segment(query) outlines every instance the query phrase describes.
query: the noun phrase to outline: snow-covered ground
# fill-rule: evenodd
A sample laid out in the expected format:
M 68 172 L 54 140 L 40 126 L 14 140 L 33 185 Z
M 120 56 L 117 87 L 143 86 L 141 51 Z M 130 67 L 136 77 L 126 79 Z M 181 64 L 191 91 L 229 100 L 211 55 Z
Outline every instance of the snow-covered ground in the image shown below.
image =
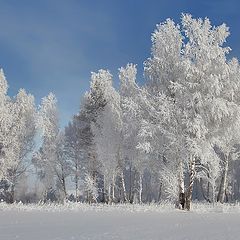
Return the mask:
M 0 207 L 0 240 L 11 240 L 15 239 L 22 240 L 66 240 L 89 239 L 124 239 L 138 240 L 142 239 L 171 240 L 175 239 L 180 240 L 235 240 L 240 239 L 240 206 L 220 205 L 213 207 L 210 205 L 194 204 L 191 212 L 175 210 L 171 204 L 153 205 L 115 205 L 111 206 L 99 205 L 72 204 L 60 205 L 30 205 L 26 206 L 21 204 L 7 205 L 1 202 Z

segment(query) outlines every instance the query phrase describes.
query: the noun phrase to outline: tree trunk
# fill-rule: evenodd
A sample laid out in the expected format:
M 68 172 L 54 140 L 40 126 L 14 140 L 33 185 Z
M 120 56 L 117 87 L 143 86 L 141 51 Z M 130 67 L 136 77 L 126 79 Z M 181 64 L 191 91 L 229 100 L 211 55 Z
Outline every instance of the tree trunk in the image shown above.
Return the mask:
M 135 176 L 136 178 L 135 174 L 136 176 L 136 171 L 134 170 L 132 174 L 131 181 L 132 179 L 131 183 L 132 181 L 131 194 L 131 198 L 129 199 L 130 203 L 133 203 L 134 201 L 135 190 L 135 186 L 136 182 L 135 184 L 136 181 Z
M 142 180 L 142 176 L 140 172 L 139 175 L 139 202 L 141 205 L 142 201 L 142 193 L 143 189 Z
M 75 164 L 75 201 L 78 202 L 78 166 L 79 165 Z
M 75 184 L 75 201 L 78 202 L 78 181 L 76 177 Z
M 225 162 L 224 170 L 221 182 L 219 191 L 217 201 L 220 201 L 222 203 L 224 202 L 226 187 L 227 189 L 227 177 L 229 166 L 229 155 L 226 155 Z
M 130 166 L 130 178 L 129 182 L 130 181 L 129 196 L 129 202 L 132 203 L 133 203 L 134 196 L 135 192 L 135 175 L 136 173 L 134 169 L 132 172 L 132 166 Z
M 129 188 L 128 197 L 128 201 L 131 202 L 132 194 L 132 164 L 130 164 L 129 171 Z
M 112 203 L 111 192 L 111 183 L 108 188 L 108 204 L 111 204 Z
M 215 192 L 216 188 L 215 181 L 214 182 L 212 185 L 212 202 L 214 206 L 215 204 L 215 200 L 216 196 L 215 198 Z
M 217 202 L 221 201 L 220 200 L 221 195 L 222 191 L 223 183 L 224 178 L 222 175 L 221 180 L 218 193 L 217 198 Z
M 190 178 L 189 181 L 189 186 L 187 190 L 186 199 L 186 208 L 189 212 L 191 205 L 192 197 L 193 187 L 195 176 L 195 158 L 193 155 L 190 160 L 189 169 L 190 170 L 189 177 Z
M 105 182 L 105 175 L 103 175 L 103 187 L 102 194 L 103 200 L 102 198 L 103 203 L 107 203 L 106 195 Z
M 225 194 L 227 186 L 227 177 L 229 166 L 229 158 L 227 157 L 225 164 L 225 166 L 223 178 L 223 183 L 222 192 L 220 196 L 220 202 L 223 203 L 224 201 Z
M 112 200 L 115 201 L 115 177 L 113 174 L 112 181 Z
M 14 203 L 15 199 L 15 184 L 11 184 L 10 196 L 9 203 Z
M 122 170 L 120 175 L 122 187 L 123 193 L 123 201 L 126 202 L 127 202 L 127 198 L 126 189 L 124 175 L 123 171 Z
M 129 188 L 128 201 L 131 202 L 132 196 L 132 164 L 130 164 L 129 173 Z
M 17 181 L 17 169 L 13 169 L 10 174 L 11 180 L 10 190 L 9 199 L 9 203 L 14 203 L 15 199 L 15 189 Z
M 210 203 L 211 202 L 208 196 L 206 196 L 203 188 L 203 181 L 201 177 L 200 180 L 200 186 L 203 198 L 208 202 Z M 209 182 L 208 181 L 208 183 L 209 183 Z
M 63 175 L 62 179 L 63 191 L 64 195 L 64 199 L 66 199 L 67 195 L 66 187 L 65 178 Z
M 66 199 L 67 195 L 66 184 L 64 172 L 64 168 L 62 164 L 61 167 L 61 172 L 62 174 L 61 179 L 62 185 L 64 196 L 64 202 Z
M 207 198 L 210 199 L 210 182 L 208 180 L 207 187 Z M 208 173 L 208 177 L 209 179 L 209 175 Z
M 162 183 L 160 183 L 159 187 L 158 200 L 158 204 L 160 202 L 162 193 Z
M 228 196 L 227 189 L 225 189 L 225 192 L 226 202 L 229 202 L 229 197 Z
M 181 209 L 185 209 L 185 191 L 184 182 L 183 165 L 182 160 L 180 160 L 179 163 L 179 174 L 178 178 L 179 177 L 178 181 L 179 187 L 179 197 L 177 205 L 178 208 L 181 207 Z

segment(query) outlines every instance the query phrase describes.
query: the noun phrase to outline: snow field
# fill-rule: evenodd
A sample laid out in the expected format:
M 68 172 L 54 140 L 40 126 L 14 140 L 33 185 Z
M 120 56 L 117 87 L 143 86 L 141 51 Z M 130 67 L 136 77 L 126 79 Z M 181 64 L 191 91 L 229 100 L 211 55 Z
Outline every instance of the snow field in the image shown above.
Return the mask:
M 114 205 L 110 206 L 104 205 L 71 204 L 59 205 L 27 205 L 19 204 L 7 205 L 1 202 L 0 207 L 0 240 L 11 240 L 15 239 L 22 240 L 91 240 L 125 239 L 138 240 L 150 239 L 165 240 L 235 240 L 240 238 L 240 207 L 238 204 L 234 205 L 219 205 L 213 206 L 205 204 L 193 204 L 193 210 L 189 212 L 174 209 L 172 204 L 167 203 L 160 205 Z

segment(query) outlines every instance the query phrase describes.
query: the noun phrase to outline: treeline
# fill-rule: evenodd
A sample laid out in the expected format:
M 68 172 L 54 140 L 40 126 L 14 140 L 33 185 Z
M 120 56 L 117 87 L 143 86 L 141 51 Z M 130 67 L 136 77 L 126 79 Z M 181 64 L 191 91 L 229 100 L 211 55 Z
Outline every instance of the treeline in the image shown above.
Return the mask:
M 169 19 L 158 25 L 152 36 L 151 56 L 144 63 L 144 83 L 140 85 L 137 81 L 137 66 L 131 63 L 119 69 L 119 88 L 113 88 L 113 77 L 108 70 L 101 70 L 91 75 L 90 90 L 84 95 L 79 111 L 64 129 L 60 130 L 56 97 L 52 94 L 42 99 L 41 107 L 35 108 L 33 96 L 20 89 L 16 97 L 10 98 L 7 94 L 7 83 L 2 71 L 0 79 L 0 142 L 1 198 L 8 202 L 19 200 L 26 202 L 41 201 L 71 201 L 115 203 L 119 202 L 140 203 L 158 202 L 168 200 L 176 202 L 176 206 L 189 209 L 192 198 L 213 203 L 217 201 L 239 201 L 240 181 L 239 145 L 240 141 L 240 68 L 237 58 L 229 59 L 227 56 L 231 48 L 224 46 L 229 32 L 225 24 L 216 27 L 211 25 L 209 19 L 194 19 L 189 13 L 182 16 L 179 26 Z M 36 140 L 40 148 L 36 148 Z

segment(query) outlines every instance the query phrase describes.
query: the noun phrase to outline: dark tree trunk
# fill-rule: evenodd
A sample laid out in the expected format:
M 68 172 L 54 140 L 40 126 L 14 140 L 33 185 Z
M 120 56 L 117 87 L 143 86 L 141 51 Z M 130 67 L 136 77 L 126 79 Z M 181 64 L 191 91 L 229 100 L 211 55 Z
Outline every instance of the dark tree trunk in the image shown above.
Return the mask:
M 203 198 L 208 202 L 210 203 L 211 202 L 208 194 L 206 197 L 203 186 L 203 181 L 201 177 L 200 182 L 200 186 Z M 208 183 L 209 185 L 209 182 Z
M 12 203 L 10 204 L 14 203 L 15 199 L 15 185 L 13 184 L 12 183 L 11 187 L 9 199 L 9 203 Z

